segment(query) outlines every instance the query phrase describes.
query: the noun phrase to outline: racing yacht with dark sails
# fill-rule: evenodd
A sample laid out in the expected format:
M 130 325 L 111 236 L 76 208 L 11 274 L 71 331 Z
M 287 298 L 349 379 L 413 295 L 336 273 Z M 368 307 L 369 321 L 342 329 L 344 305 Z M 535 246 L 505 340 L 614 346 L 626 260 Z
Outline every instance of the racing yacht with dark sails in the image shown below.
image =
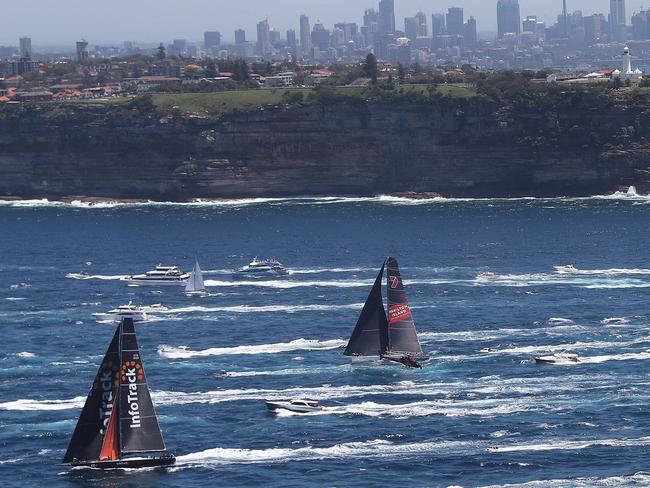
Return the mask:
M 122 318 L 98 371 L 82 411 L 63 461 L 74 467 L 86 467 L 106 469 L 168 466 L 175 463 L 175 456 L 167 453 L 150 394 L 137 341 L 133 320 L 129 318 Z
M 399 363 L 412 368 L 422 368 L 418 360 L 422 355 L 422 351 L 402 280 L 398 264 L 395 258 L 389 257 L 384 262 L 367 299 L 345 351 L 343 355 L 356 357 L 365 356 L 378 356 L 383 360 L 390 362 Z M 382 283 L 385 268 L 387 272 L 387 295 L 388 315 L 386 312 L 382 295 Z

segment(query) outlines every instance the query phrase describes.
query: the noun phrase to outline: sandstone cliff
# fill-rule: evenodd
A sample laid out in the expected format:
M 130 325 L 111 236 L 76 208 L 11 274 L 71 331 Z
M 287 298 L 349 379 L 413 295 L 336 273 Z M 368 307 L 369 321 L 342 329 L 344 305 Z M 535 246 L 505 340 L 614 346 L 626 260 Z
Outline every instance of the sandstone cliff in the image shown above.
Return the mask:
M 4 109 L 0 116 L 0 194 L 32 198 L 55 198 L 69 195 L 176 200 L 264 196 L 320 195 L 368 195 L 399 192 L 436 192 L 446 196 L 533 196 L 586 195 L 610 192 L 627 185 L 637 185 L 641 191 L 650 191 L 650 112 L 637 96 L 593 100 L 574 95 L 559 103 L 549 104 L 545 100 L 524 106 L 503 106 L 480 97 L 464 99 L 440 99 L 426 103 L 356 100 L 288 106 L 264 107 L 251 111 L 201 117 L 141 111 L 98 104 L 25 106 Z

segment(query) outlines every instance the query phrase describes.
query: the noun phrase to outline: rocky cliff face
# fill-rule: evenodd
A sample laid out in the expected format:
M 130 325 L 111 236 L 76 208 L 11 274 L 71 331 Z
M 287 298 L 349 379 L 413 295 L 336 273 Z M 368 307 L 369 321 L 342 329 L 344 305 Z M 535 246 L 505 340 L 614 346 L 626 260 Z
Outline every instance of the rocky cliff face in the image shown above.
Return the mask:
M 176 200 L 288 195 L 365 195 L 400 192 L 436 192 L 446 196 L 527 196 L 584 195 L 609 192 L 622 186 L 633 185 L 650 192 L 650 148 L 644 139 L 650 130 L 650 113 L 626 100 L 609 100 L 597 110 L 571 104 L 555 106 L 502 107 L 478 97 L 470 99 L 443 99 L 427 103 L 352 101 L 302 106 L 265 107 L 251 112 L 237 112 L 218 117 L 173 116 L 95 105 L 73 107 L 48 105 L 6 110 L 0 119 L 0 194 L 34 198 L 54 198 L 72 195 Z

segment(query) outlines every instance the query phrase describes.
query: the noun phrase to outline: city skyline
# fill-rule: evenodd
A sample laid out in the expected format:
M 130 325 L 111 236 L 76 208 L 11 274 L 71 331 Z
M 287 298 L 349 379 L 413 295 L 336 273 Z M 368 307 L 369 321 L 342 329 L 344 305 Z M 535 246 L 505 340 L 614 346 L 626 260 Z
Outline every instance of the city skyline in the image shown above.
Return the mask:
M 189 9 L 186 2 L 173 1 L 163 9 L 169 15 L 161 15 L 159 4 L 150 0 L 141 0 L 136 8 L 123 0 L 114 3 L 111 10 L 101 9 L 104 21 L 96 23 L 96 10 L 90 7 L 70 16 L 71 9 L 60 9 L 61 5 L 72 4 L 69 0 L 56 4 L 47 3 L 42 0 L 25 0 L 19 4 L 10 4 L 5 9 L 6 18 L 13 18 L 0 33 L 0 45 L 16 45 L 20 37 L 31 37 L 34 45 L 63 45 L 85 37 L 91 44 L 112 43 L 127 41 L 150 43 L 180 38 L 193 42 L 201 42 L 204 31 L 220 31 L 224 42 L 233 42 L 235 29 L 244 29 L 252 41 L 259 21 L 268 18 L 270 26 L 284 32 L 290 28 L 299 32 L 301 14 L 309 15 L 312 25 L 318 21 L 328 26 L 343 21 L 360 23 L 366 8 L 378 8 L 379 0 L 332 0 L 325 5 L 320 2 L 301 2 L 297 0 L 277 0 L 272 7 L 260 0 L 242 0 L 224 10 L 223 6 L 207 0 L 192 0 L 195 9 Z M 479 32 L 497 32 L 496 0 L 434 0 L 423 5 L 422 0 L 395 0 L 396 26 L 403 26 L 405 17 L 410 17 L 420 10 L 427 14 L 446 12 L 449 7 L 464 7 L 466 17 L 476 17 Z M 521 16 L 535 15 L 551 24 L 562 10 L 562 1 L 541 2 L 537 0 L 520 0 Z M 610 0 L 568 0 L 568 11 L 581 10 L 585 13 L 609 13 Z M 626 23 L 635 10 L 628 0 Z M 153 9 L 156 9 L 156 24 L 148 21 Z M 22 14 L 26 10 L 35 12 L 28 17 Z M 128 18 L 123 14 L 127 8 L 130 14 Z M 98 2 L 88 0 L 89 7 Z

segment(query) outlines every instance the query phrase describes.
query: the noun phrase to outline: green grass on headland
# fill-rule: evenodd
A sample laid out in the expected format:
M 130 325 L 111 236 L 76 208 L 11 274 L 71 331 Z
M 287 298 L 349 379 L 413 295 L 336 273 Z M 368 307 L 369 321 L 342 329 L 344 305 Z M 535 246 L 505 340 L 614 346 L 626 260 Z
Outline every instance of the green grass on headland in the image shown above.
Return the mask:
M 166 112 L 177 110 L 184 114 L 211 115 L 230 112 L 234 110 L 251 110 L 262 106 L 279 104 L 285 101 L 287 94 L 300 94 L 308 102 L 309 95 L 316 91 L 311 88 L 278 88 L 276 89 L 258 89 L 204 93 L 161 93 L 152 95 L 154 103 L 159 110 Z M 476 95 L 475 89 L 466 86 L 458 85 L 437 85 L 433 87 L 426 85 L 403 85 L 396 88 L 393 92 L 402 94 L 417 93 L 426 94 L 432 89 L 441 95 L 456 98 L 467 98 Z M 337 87 L 333 90 L 336 94 L 353 97 L 365 97 L 370 89 L 366 87 Z

